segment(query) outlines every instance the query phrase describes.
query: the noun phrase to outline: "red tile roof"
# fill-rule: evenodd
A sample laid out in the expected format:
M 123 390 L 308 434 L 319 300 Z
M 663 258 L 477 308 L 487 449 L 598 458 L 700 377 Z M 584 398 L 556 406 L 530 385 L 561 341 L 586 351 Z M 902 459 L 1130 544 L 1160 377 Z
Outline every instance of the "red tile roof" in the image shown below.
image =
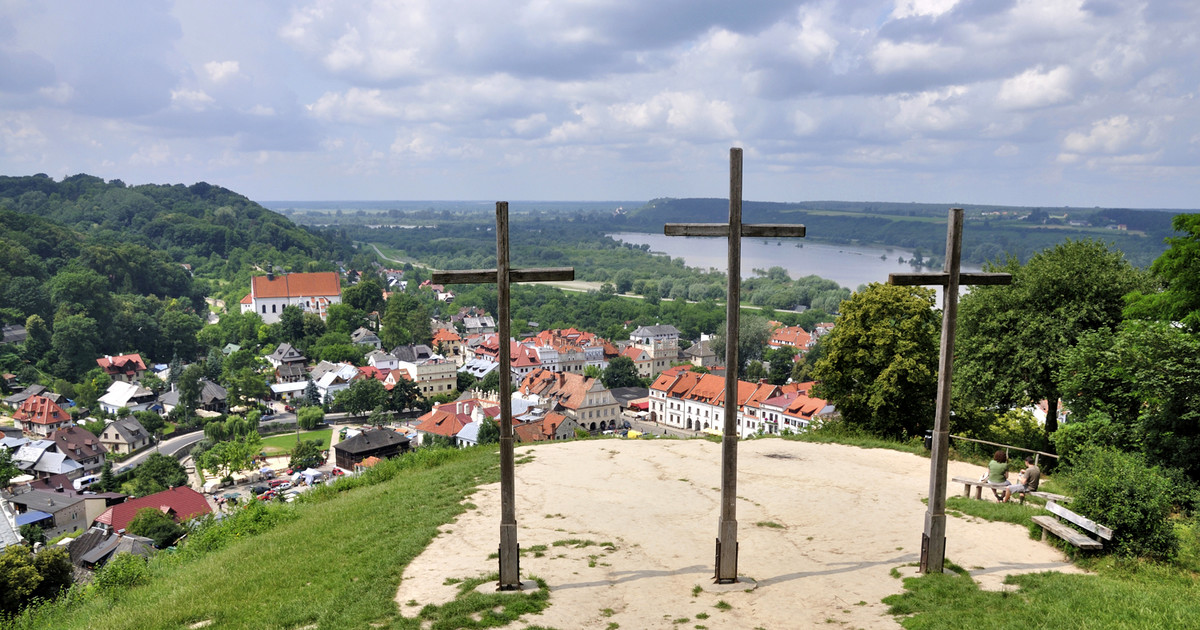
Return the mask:
M 13 415 L 14 419 L 24 422 L 47 425 L 61 423 L 69 420 L 70 416 L 51 400 L 41 395 L 34 395 L 25 400 Z
M 454 331 L 442 328 L 437 330 L 434 334 L 432 340 L 434 344 L 441 342 L 450 342 L 461 341 L 461 337 Z
M 419 432 L 430 433 L 447 437 L 455 437 L 469 421 L 469 415 L 466 422 L 455 413 L 439 409 L 434 409 L 419 418 L 419 424 L 413 429 Z
M 110 524 L 114 532 L 125 529 L 139 510 L 149 507 L 158 509 L 170 515 L 178 522 L 183 522 L 195 517 L 210 513 L 212 510 L 204 496 L 189 487 L 181 486 L 136 499 L 131 499 L 121 504 L 112 507 L 95 519 L 95 523 Z
M 797 325 L 792 327 L 782 327 L 774 331 L 768 343 L 772 347 L 789 346 L 801 349 L 807 346 L 811 338 L 810 334 Z
M 117 356 L 107 356 L 96 359 L 97 364 L 108 374 L 111 375 L 121 374 L 131 376 L 135 376 L 140 372 L 145 372 L 147 368 L 139 354 L 128 354 Z
M 333 296 L 340 296 L 341 292 L 339 275 L 335 272 L 318 272 L 275 275 L 270 279 L 266 276 L 254 276 L 251 280 L 251 294 L 256 298 L 287 298 Z

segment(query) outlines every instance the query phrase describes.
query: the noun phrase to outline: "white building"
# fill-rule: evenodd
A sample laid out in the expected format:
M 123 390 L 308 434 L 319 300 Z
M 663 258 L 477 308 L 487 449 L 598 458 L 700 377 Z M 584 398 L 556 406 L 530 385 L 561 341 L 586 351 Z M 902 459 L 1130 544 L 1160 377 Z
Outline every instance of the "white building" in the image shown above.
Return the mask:
M 302 312 L 313 312 L 326 319 L 328 306 L 342 301 L 339 275 L 335 272 L 301 273 L 276 275 L 270 272 L 263 276 L 255 276 L 251 278 L 250 292 L 241 302 L 241 312 L 257 312 L 267 324 L 278 322 L 283 308 L 290 305 L 298 306 Z

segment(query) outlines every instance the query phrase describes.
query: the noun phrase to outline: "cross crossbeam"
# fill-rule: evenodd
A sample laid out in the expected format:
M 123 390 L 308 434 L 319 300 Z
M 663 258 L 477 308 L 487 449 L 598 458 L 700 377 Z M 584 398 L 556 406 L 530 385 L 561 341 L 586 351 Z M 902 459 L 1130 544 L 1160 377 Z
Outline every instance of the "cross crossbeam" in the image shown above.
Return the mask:
M 960 273 L 960 264 L 962 243 L 963 209 L 951 208 L 948 219 L 945 267 L 943 273 L 903 273 L 889 275 L 889 284 L 904 286 L 943 286 L 943 321 L 939 362 L 935 421 L 932 438 L 929 496 L 922 539 L 920 566 L 922 572 L 941 573 L 944 567 L 946 520 L 945 513 L 951 383 L 959 291 L 959 286 L 1012 284 L 1012 275 L 1005 273 Z
M 499 591 L 517 590 L 521 588 L 515 502 L 514 440 L 510 389 L 506 385 L 511 382 L 511 341 L 510 286 L 513 282 L 566 281 L 574 280 L 574 268 L 547 268 L 514 270 L 510 268 L 508 202 L 496 202 L 497 244 L 497 268 L 488 270 L 439 271 L 432 273 L 432 282 L 440 284 L 477 284 L 496 283 L 498 290 L 498 347 L 499 367 L 502 383 L 499 389 L 500 423 L 501 513 L 499 559 Z
M 807 229 L 802 225 L 770 224 L 742 225 L 742 149 L 733 147 L 730 151 L 730 190 L 729 221 L 725 224 L 665 224 L 663 233 L 668 236 L 690 236 L 723 237 L 728 238 L 728 282 L 726 336 L 724 431 L 722 441 L 722 483 L 721 510 L 716 547 L 715 581 L 720 584 L 736 583 L 738 553 L 736 508 L 737 458 L 738 356 L 740 289 L 741 237 L 804 237 Z

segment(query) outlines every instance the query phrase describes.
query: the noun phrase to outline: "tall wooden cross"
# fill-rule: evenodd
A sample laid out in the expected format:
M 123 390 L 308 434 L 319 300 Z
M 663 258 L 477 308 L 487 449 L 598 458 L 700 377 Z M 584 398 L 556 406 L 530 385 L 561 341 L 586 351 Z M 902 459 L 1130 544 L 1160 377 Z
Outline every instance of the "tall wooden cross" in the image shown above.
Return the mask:
M 497 268 L 485 270 L 441 271 L 432 273 L 432 282 L 442 284 L 475 284 L 496 283 L 498 287 L 498 350 L 501 384 L 499 389 L 500 417 L 501 515 L 499 558 L 499 590 L 517 590 L 521 588 L 515 506 L 514 442 L 511 405 L 511 354 L 510 283 L 518 282 L 561 281 L 574 279 L 573 267 L 510 270 L 509 249 L 508 202 L 496 202 Z
M 736 583 L 738 551 L 736 509 L 737 455 L 738 357 L 740 290 L 741 237 L 805 237 L 805 226 L 773 224 L 742 225 L 742 148 L 731 148 L 730 153 L 730 177 L 729 220 L 727 224 L 666 224 L 663 229 L 666 236 L 719 236 L 728 238 L 728 287 L 726 337 L 724 428 L 722 443 L 722 483 L 721 510 L 716 547 L 715 581 L 720 584 Z
M 1012 275 L 1005 273 L 959 273 L 962 244 L 963 211 L 960 207 L 949 210 L 945 264 L 943 273 L 902 273 L 889 275 L 889 284 L 904 286 L 935 285 L 943 287 L 943 321 L 939 362 L 935 422 L 932 442 L 929 496 L 921 548 L 920 572 L 942 573 L 945 558 L 946 506 L 946 481 L 948 469 L 948 445 L 952 371 L 959 291 L 961 285 L 1003 285 L 1012 283 Z

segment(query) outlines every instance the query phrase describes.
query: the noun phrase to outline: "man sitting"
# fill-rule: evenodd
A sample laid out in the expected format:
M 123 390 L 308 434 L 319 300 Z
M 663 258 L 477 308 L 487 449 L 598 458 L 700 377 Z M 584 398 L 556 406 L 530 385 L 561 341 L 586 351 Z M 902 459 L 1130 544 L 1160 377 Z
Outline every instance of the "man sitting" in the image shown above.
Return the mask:
M 1024 460 L 1027 466 L 1025 470 L 1021 472 L 1018 484 L 1012 485 L 1005 488 L 1003 502 L 1008 502 L 1011 496 L 1018 493 L 1023 494 L 1029 492 L 1036 491 L 1040 480 L 1040 471 L 1039 467 L 1035 465 L 1033 456 L 1026 456 Z

